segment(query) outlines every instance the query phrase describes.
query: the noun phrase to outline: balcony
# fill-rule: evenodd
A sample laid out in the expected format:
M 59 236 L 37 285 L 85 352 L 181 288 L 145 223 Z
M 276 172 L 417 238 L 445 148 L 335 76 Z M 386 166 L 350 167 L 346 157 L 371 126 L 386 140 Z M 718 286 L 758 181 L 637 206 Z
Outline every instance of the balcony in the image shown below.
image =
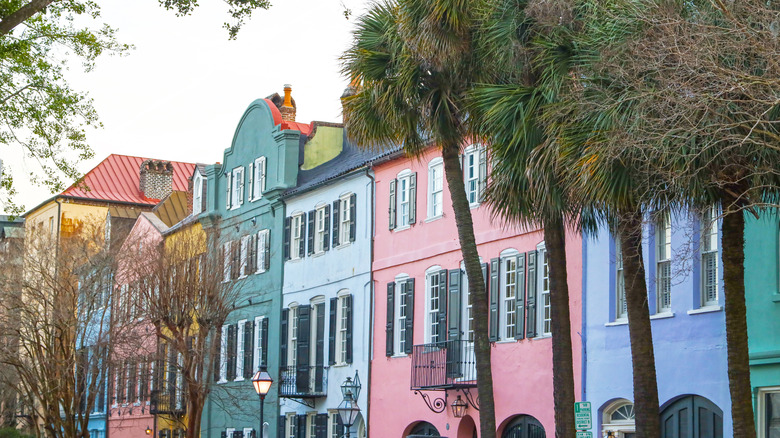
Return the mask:
M 281 368 L 279 373 L 280 377 L 279 385 L 280 397 L 304 399 L 309 398 L 325 397 L 327 394 L 327 367 L 320 365 L 314 366 L 292 366 Z
M 150 399 L 150 413 L 153 414 L 182 415 L 186 412 L 186 404 L 181 394 L 177 394 L 173 391 L 168 391 L 164 392 L 158 391 L 152 391 Z
M 450 340 L 441 342 L 413 346 L 411 376 L 411 390 L 440 390 L 476 387 L 477 372 L 473 341 Z

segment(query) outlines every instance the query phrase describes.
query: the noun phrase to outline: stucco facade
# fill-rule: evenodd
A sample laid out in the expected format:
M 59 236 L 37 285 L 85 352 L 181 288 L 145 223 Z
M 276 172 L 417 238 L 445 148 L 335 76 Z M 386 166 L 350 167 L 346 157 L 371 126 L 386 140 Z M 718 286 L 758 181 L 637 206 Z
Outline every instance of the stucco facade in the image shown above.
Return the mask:
M 717 292 L 714 302 L 707 306 L 702 290 L 705 276 L 702 271 L 702 228 L 700 216 L 693 214 L 678 214 L 673 216 L 662 233 L 657 223 L 646 226 L 643 242 L 643 258 L 647 280 L 660 408 L 665 436 L 720 437 L 732 428 L 730 399 L 728 389 L 722 267 L 719 250 L 715 253 L 718 268 L 711 273 L 716 282 L 711 290 Z M 620 438 L 631 437 L 634 429 L 632 366 L 628 327 L 618 291 L 619 264 L 614 241 L 607 230 L 601 229 L 598 233 L 583 240 L 583 256 L 586 261 L 584 272 L 584 302 L 585 383 L 583 387 L 583 399 L 592 402 L 594 436 L 605 436 L 610 431 Z M 713 426 L 721 431 L 691 431 L 691 435 L 677 435 L 671 432 L 674 422 L 685 420 L 672 418 L 671 412 L 689 401 L 714 404 L 706 407 L 716 415 Z M 667 285 L 669 301 L 664 302 L 659 296 L 659 283 Z M 665 250 L 668 255 L 659 257 L 659 239 L 669 240 Z M 720 249 L 719 230 L 712 229 L 713 238 Z M 660 278 L 661 269 L 667 269 L 666 280 Z M 662 260 L 668 260 L 669 267 L 663 268 Z
M 376 288 L 374 307 L 375 316 L 370 385 L 370 432 L 372 436 L 400 437 L 427 432 L 431 426 L 442 436 L 465 438 L 476 436 L 479 422 L 478 411 L 469 405 L 463 418 L 455 418 L 450 405 L 459 397 L 464 400 L 476 397 L 474 361 L 469 332 L 471 328 L 466 278 L 448 188 L 436 179 L 442 178 L 438 150 L 431 148 L 419 158 L 398 157 L 376 166 L 376 230 L 373 271 Z M 522 229 L 492 220 L 488 206 L 479 203 L 479 182 L 474 174 L 484 158 L 467 147 L 464 166 L 472 209 L 475 235 L 489 293 L 496 298 L 497 308 L 491 314 L 498 318 L 491 334 L 496 338 L 491 353 L 498 436 L 518 428 L 543 428 L 547 436 L 554 436 L 551 341 L 544 303 L 546 286 L 545 253 L 542 230 Z M 581 320 L 581 243 L 578 235 L 571 233 L 567 237 L 567 264 L 571 302 L 573 354 L 576 392 L 580 392 L 581 360 L 580 328 Z M 403 191 L 416 187 L 416 194 L 408 197 Z M 438 398 L 447 404 L 437 406 L 433 401 Z M 413 222 L 410 217 L 412 205 L 416 205 Z M 426 405 L 423 395 L 428 398 L 433 409 Z

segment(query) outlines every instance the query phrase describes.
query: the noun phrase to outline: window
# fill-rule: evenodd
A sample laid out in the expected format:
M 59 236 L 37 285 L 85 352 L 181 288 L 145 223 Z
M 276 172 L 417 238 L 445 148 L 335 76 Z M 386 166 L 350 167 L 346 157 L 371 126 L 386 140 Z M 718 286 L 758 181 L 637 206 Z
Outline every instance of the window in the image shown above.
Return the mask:
M 254 243 L 253 236 L 249 235 L 243 236 L 240 240 L 240 250 L 239 273 L 239 278 L 243 278 L 247 275 L 249 271 L 247 267 L 248 260 L 250 256 L 250 251 L 255 252 L 252 248 Z
M 602 436 L 606 436 L 610 433 L 617 438 L 633 438 L 635 433 L 635 424 L 634 405 L 630 402 L 626 400 L 618 400 L 610 404 L 603 410 L 602 419 Z
M 501 290 L 500 307 L 503 311 L 502 316 L 502 331 L 503 339 L 514 340 L 517 333 L 517 299 L 518 277 L 517 273 L 518 269 L 518 257 L 517 252 L 507 251 L 507 254 L 502 254 L 501 263 L 501 273 L 500 286 Z
M 230 195 L 230 204 L 233 209 L 237 208 L 243 203 L 244 185 L 244 170 L 243 166 L 233 169 L 232 174 L 232 185 Z
M 657 222 L 655 231 L 656 243 L 656 282 L 657 304 L 657 313 L 671 312 L 671 223 L 669 214 L 665 213 Z
M 263 273 L 269 268 L 270 260 L 270 229 L 265 229 L 258 232 L 256 240 L 257 244 L 257 249 L 255 255 L 257 259 L 256 264 L 256 273 Z
M 771 388 L 760 388 L 758 392 L 758 401 L 757 405 L 758 421 L 758 438 L 775 438 L 780 437 L 780 387 L 773 387 Z
M 701 300 L 702 306 L 718 306 L 718 300 L 718 213 L 716 207 L 714 206 L 708 208 L 703 212 L 701 220 L 701 239 L 700 243 L 701 257 Z
M 483 195 L 487 171 L 486 164 L 486 153 L 484 147 L 477 145 L 473 145 L 466 148 L 463 155 L 463 163 L 462 165 L 466 192 L 470 205 L 475 206 L 479 204 Z
M 627 318 L 627 310 L 625 284 L 623 266 L 623 258 L 622 247 L 620 241 L 620 236 L 615 236 L 615 265 L 616 269 L 615 282 L 615 297 L 616 295 L 615 316 L 616 320 L 622 321 Z
M 294 413 L 286 413 L 286 420 L 285 424 L 286 424 L 285 430 L 286 434 L 286 438 L 297 438 L 296 428 L 297 424 L 296 414 Z
M 254 162 L 252 171 L 253 173 L 251 192 L 251 200 L 253 201 L 261 199 L 266 186 L 266 157 L 259 157 Z
M 291 231 L 292 235 L 291 244 L 291 250 L 290 255 L 292 259 L 300 258 L 303 251 L 302 249 L 303 241 L 303 214 L 299 214 L 292 217 Z
M 546 256 L 546 250 L 544 242 L 537 246 L 537 251 L 539 263 L 539 270 L 540 302 L 541 302 L 539 319 L 540 323 L 540 330 L 541 336 L 547 336 L 551 335 L 551 310 L 550 295 L 549 272 L 548 262 Z
M 416 174 L 407 169 L 399 173 L 396 179 L 390 181 L 389 229 L 403 229 L 416 222 Z
M 408 302 L 406 282 L 402 282 L 396 281 L 396 320 L 395 324 L 396 330 L 395 337 L 396 341 L 395 352 L 397 354 L 404 354 L 407 350 L 406 340 L 407 336 L 406 329 L 407 331 L 406 323 L 408 306 Z
M 245 333 L 247 320 L 239 320 L 237 327 L 237 347 L 236 374 L 236 380 L 240 381 L 244 379 L 244 371 L 245 363 L 244 365 L 245 339 Z
M 444 333 L 440 323 L 440 316 L 442 312 L 442 296 L 446 294 L 446 275 L 443 277 L 445 280 L 442 282 L 442 276 L 443 271 L 437 266 L 428 269 L 426 272 L 427 319 L 426 324 L 426 343 L 436 343 L 446 340 L 446 333 Z
M 253 345 L 255 350 L 253 356 L 253 370 L 258 371 L 261 365 L 267 365 L 264 358 L 266 353 L 268 322 L 267 317 L 259 316 L 254 318 L 254 328 L 253 326 L 254 334 Z
M 315 218 L 314 252 L 315 253 L 321 253 L 325 251 L 326 237 L 326 230 L 329 225 L 327 223 L 326 206 L 323 206 L 316 209 Z
M 310 412 L 306 414 L 306 431 L 305 438 L 317 438 L 316 431 L 316 412 Z
M 348 339 L 348 331 L 349 327 L 348 320 L 350 316 L 350 298 L 348 294 L 346 295 L 340 295 L 338 298 L 337 319 L 338 323 L 337 340 L 337 353 L 338 363 L 344 364 L 348 362 L 347 357 L 348 347 L 347 343 Z
M 429 219 L 440 217 L 443 213 L 443 163 L 441 158 L 435 158 L 428 164 L 428 207 L 427 214 Z
M 203 211 L 203 190 L 204 178 L 197 171 L 193 178 L 193 209 L 192 211 L 193 215 L 196 215 Z
M 413 320 L 414 314 L 413 310 L 414 298 L 414 279 L 405 274 L 400 274 L 396 276 L 395 281 L 387 283 L 387 299 L 386 340 L 385 344 L 386 348 L 386 356 L 390 356 L 408 354 L 412 353 L 413 331 Z
M 344 428 L 343 424 L 339 415 L 336 411 L 331 411 L 327 414 L 329 415 L 328 422 L 328 438 L 341 438 L 344 434 Z
M 219 370 L 219 383 L 227 382 L 227 368 L 228 336 L 228 325 L 223 325 L 221 331 L 220 357 Z
M 288 366 L 292 367 L 296 366 L 297 356 L 298 322 L 298 304 L 291 304 L 289 308 L 289 329 L 288 340 L 289 338 L 288 347 Z
M 355 200 L 356 196 L 353 194 L 341 196 L 338 202 L 338 217 L 334 219 L 334 228 L 338 226 L 338 233 L 334 237 L 334 244 L 339 245 L 348 243 L 354 241 L 355 235 L 355 217 L 356 212 L 355 207 Z

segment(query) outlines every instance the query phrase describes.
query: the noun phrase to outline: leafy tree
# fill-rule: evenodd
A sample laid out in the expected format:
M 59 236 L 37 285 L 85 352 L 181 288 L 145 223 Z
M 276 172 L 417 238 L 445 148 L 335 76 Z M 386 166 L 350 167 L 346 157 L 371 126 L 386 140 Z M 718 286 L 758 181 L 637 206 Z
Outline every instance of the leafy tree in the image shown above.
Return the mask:
M 353 43 L 344 55 L 344 73 L 359 85 L 354 95 L 345 99 L 344 117 L 348 134 L 359 143 L 367 146 L 393 144 L 402 145 L 407 155 L 415 156 L 433 144 L 441 150 L 446 180 L 449 187 L 466 274 L 472 279 L 481 278 L 482 273 L 474 235 L 473 223 L 466 193 L 459 155 L 461 147 L 470 137 L 465 101 L 468 90 L 473 86 L 479 66 L 473 54 L 473 41 L 479 1 L 411 0 L 390 0 L 373 5 L 358 21 Z M 478 369 L 477 386 L 480 403 L 480 437 L 495 437 L 496 426 L 488 329 L 488 302 L 484 282 L 469 280 L 469 291 L 473 300 L 476 365 Z

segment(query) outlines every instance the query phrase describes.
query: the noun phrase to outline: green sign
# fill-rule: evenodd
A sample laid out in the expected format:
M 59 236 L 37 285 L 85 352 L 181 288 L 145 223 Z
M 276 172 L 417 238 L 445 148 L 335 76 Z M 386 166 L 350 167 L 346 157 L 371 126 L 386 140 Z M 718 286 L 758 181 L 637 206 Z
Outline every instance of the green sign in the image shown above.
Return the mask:
M 580 430 L 591 429 L 592 427 L 591 402 L 584 401 L 582 402 L 575 402 L 574 411 L 575 409 L 575 429 Z M 578 434 L 578 438 L 581 436 Z
M 576 434 L 576 438 L 593 438 L 592 432 L 588 431 L 577 431 Z

